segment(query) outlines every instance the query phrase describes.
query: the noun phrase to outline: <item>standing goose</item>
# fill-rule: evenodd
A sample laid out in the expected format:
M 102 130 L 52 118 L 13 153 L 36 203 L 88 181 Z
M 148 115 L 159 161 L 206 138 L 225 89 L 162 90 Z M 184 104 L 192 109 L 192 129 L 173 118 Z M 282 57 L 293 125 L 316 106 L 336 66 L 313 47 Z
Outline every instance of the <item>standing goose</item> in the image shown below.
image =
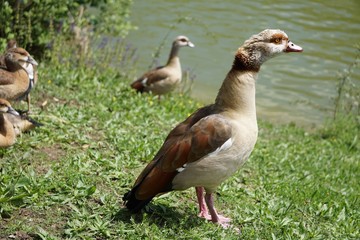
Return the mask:
M 226 228 L 230 226 L 230 219 L 218 214 L 213 204 L 213 194 L 218 186 L 237 171 L 249 157 L 257 140 L 258 131 L 255 102 L 255 84 L 261 65 L 269 59 L 286 52 L 301 52 L 302 48 L 290 42 L 286 33 L 280 30 L 267 29 L 249 39 L 237 50 L 233 64 L 224 81 L 219 91 L 214 104 L 199 109 L 171 131 L 159 151 L 138 177 L 132 189 L 124 195 L 123 199 L 127 208 L 133 212 L 138 212 L 157 195 L 174 190 L 183 190 L 195 186 L 200 210 L 199 216 L 205 218 Z
M 8 147 L 14 144 L 16 140 L 16 134 L 12 124 L 9 120 L 5 114 L 10 114 L 16 116 L 20 115 L 19 114 L 19 113 L 13 109 L 8 101 L 4 99 L 0 99 L 0 147 Z
M 174 90 L 177 85 L 181 82 L 182 76 L 182 72 L 181 68 L 180 61 L 178 54 L 180 47 L 188 46 L 189 47 L 194 47 L 195 45 L 185 36 L 178 36 L 173 42 L 171 51 L 166 65 L 151 70 L 147 72 L 131 84 L 131 87 L 142 93 L 145 92 L 151 92 L 156 95 L 160 95 L 165 94 Z
M 6 52 L 5 57 L 6 69 L 0 68 L 0 98 L 3 98 L 7 100 L 20 100 L 27 97 L 34 84 L 35 68 L 37 63 L 24 48 L 11 48 Z

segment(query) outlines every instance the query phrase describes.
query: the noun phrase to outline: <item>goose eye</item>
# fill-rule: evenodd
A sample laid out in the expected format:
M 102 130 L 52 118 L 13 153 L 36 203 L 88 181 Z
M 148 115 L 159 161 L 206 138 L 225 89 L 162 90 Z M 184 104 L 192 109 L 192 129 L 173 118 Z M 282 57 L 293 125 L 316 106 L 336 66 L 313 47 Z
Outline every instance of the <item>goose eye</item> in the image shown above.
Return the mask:
M 279 44 L 281 41 L 281 39 L 279 38 L 277 38 L 274 40 L 276 44 Z
M 186 42 L 186 39 L 180 39 L 181 42 Z

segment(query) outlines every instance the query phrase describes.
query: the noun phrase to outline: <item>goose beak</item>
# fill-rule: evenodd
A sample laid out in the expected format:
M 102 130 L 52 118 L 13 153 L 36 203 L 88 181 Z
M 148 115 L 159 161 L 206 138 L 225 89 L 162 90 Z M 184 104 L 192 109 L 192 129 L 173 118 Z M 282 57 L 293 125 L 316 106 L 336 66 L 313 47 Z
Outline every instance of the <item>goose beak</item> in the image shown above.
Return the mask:
M 8 107 L 7 113 L 17 116 L 21 115 L 16 111 L 16 110 L 11 107 Z
M 295 44 L 290 41 L 288 41 L 288 45 L 286 49 L 285 48 L 285 52 L 302 52 L 303 50 L 301 47 Z
M 37 66 L 38 64 L 35 60 L 35 59 L 30 56 L 28 56 L 28 58 L 26 62 L 33 64 L 33 65 Z
M 191 47 L 195 47 L 195 45 L 191 42 L 189 41 L 187 45 L 187 46 Z

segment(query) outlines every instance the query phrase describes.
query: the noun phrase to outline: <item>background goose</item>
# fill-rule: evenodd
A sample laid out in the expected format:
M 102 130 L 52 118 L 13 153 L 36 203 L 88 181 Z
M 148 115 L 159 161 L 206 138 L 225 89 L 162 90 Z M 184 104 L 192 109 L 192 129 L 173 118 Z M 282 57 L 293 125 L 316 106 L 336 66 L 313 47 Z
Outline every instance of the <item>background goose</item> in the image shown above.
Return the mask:
M 34 84 L 34 78 L 36 75 L 35 71 L 35 67 L 37 63 L 24 48 L 11 48 L 6 52 L 5 57 L 6 69 L 0 68 L 0 98 L 3 98 L 7 100 L 20 100 L 27 97 Z
M 179 56 L 178 55 L 179 49 L 185 46 L 192 47 L 196 46 L 185 36 L 178 36 L 173 42 L 171 51 L 166 65 L 151 70 L 147 72 L 131 84 L 131 87 L 142 93 L 145 92 L 151 92 L 156 95 L 160 95 L 165 94 L 175 89 L 175 88 L 180 82 L 182 78 L 182 73 Z
M 258 130 L 255 103 L 255 83 L 261 65 L 268 59 L 286 52 L 301 52 L 302 48 L 290 42 L 286 33 L 280 30 L 267 29 L 249 39 L 237 50 L 232 67 L 225 78 L 217 96 L 214 104 L 199 109 L 184 121 L 178 125 L 170 132 L 162 146 L 151 162 L 145 168 L 137 179 L 132 189 L 124 195 L 123 199 L 127 208 L 134 212 L 138 212 L 157 195 L 174 190 L 183 190 L 195 186 L 200 210 L 199 216 L 205 218 L 226 228 L 230 226 L 230 219 L 218 214 L 213 203 L 213 193 L 221 183 L 237 171 L 250 155 L 257 140 Z
M 37 68 L 35 64 L 31 64 L 28 62 L 20 62 L 22 67 L 25 69 L 29 76 L 32 86 L 32 88 L 36 84 L 38 79 L 38 75 Z M 7 51 L 10 49 L 19 47 L 17 45 L 17 44 L 16 40 L 12 39 L 8 41 L 6 51 Z M 5 59 L 6 52 L 4 54 L 0 56 L 0 67 L 4 69 L 7 69 Z M 30 111 L 30 94 L 28 93 L 25 100 L 26 100 L 27 104 L 27 111 Z
M 5 114 L 7 114 L 17 116 L 19 115 L 19 113 L 13 109 L 8 101 L 4 99 L 0 99 L 0 147 L 8 147 L 14 144 L 16 140 L 16 134 L 12 124 L 8 119 Z

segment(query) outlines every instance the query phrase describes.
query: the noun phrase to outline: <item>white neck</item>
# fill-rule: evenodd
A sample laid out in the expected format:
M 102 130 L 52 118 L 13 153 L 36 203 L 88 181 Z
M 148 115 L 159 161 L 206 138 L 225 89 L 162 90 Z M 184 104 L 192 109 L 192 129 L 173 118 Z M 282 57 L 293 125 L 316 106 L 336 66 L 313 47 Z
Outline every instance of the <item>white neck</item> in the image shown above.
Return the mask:
M 34 79 L 34 69 L 33 65 L 29 63 L 25 63 L 24 65 L 23 63 L 23 67 L 28 74 L 28 75 L 30 79 Z
M 167 64 L 165 65 L 175 67 L 180 67 L 180 61 L 178 55 L 180 47 L 174 45 L 171 50 L 168 60 Z
M 256 118 L 255 92 L 255 84 L 257 76 L 257 71 L 243 71 L 231 69 L 227 75 L 220 89 L 215 102 L 215 105 L 226 111 L 230 111 L 249 116 Z

